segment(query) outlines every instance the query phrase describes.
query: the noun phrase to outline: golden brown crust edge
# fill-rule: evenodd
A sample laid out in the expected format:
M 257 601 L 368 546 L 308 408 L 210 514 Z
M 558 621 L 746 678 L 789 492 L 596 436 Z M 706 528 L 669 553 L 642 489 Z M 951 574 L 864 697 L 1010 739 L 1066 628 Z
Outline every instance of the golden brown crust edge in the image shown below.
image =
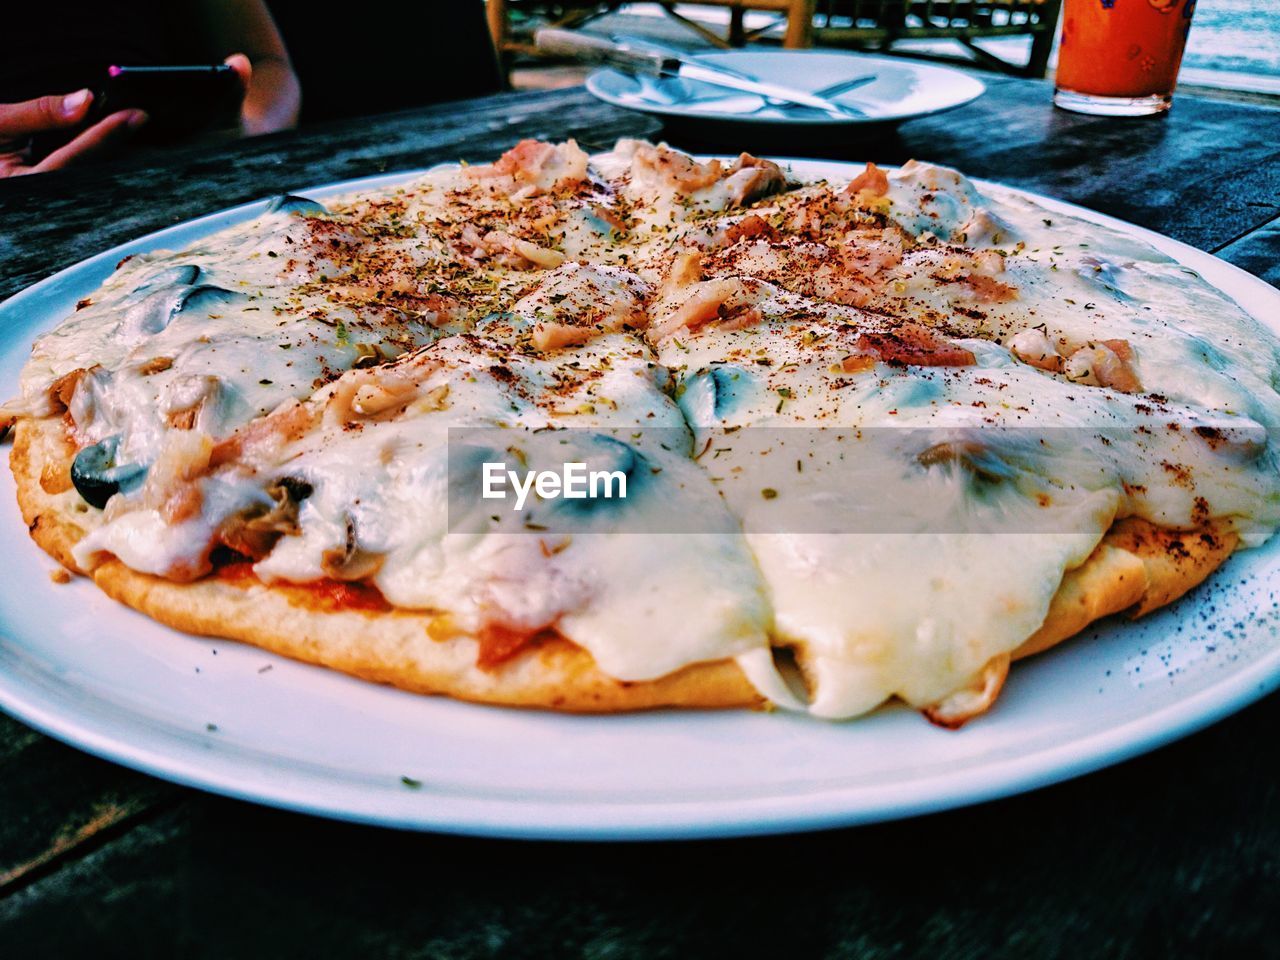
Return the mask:
M 576 712 L 611 712 L 659 707 L 740 707 L 762 702 L 733 661 L 697 664 L 656 680 L 628 683 L 604 675 L 585 650 L 560 638 L 543 642 L 489 671 L 475 665 L 479 645 L 467 636 L 435 641 L 428 632 L 432 616 L 408 611 L 318 610 L 307 604 L 307 591 L 210 579 L 184 585 L 133 571 L 114 559 L 95 569 L 93 579 L 110 597 L 184 632 L 237 639 L 297 659 L 415 692 L 437 694 L 484 703 L 548 708 Z
M 1115 523 L 1083 565 L 1067 572 L 1052 600 L 1045 620 L 1039 629 L 1010 654 L 993 657 L 973 683 L 923 711 L 930 721 L 953 729 L 989 709 L 1002 688 L 1011 660 L 1018 660 L 1048 650 L 1106 616 L 1123 613 L 1133 620 L 1174 601 L 1202 582 L 1230 556 L 1239 541 L 1235 533 L 1219 524 L 1188 532 L 1160 528 L 1143 519 L 1129 518 Z
M 40 480 L 58 469 L 65 469 L 69 476 L 70 459 L 75 451 L 69 447 L 62 422 L 57 420 L 33 420 L 24 418 L 19 420 L 14 428 L 13 444 L 10 455 L 10 464 L 15 480 L 19 509 L 33 539 L 47 553 L 72 572 L 83 573 L 75 562 L 70 549 L 85 535 L 85 528 L 76 521 L 57 495 L 45 488 L 51 484 Z
M 546 708 L 574 712 L 616 712 L 659 707 L 723 708 L 761 705 L 762 700 L 735 663 L 729 660 L 692 665 L 660 679 L 636 682 L 619 681 L 598 670 L 588 652 L 565 640 L 545 641 L 491 671 L 476 667 L 477 641 L 465 636 L 436 641 L 429 636 L 430 615 L 406 611 L 317 610 L 306 590 L 211 579 L 181 584 L 134 571 L 113 559 L 94 569 L 91 577 L 109 596 L 167 625 L 186 632 L 244 641 L 276 653 L 412 691 L 492 704 Z M 1011 655 L 1014 660 L 1050 649 L 1102 617 L 1127 611 L 1135 618 L 1174 601 L 1208 577 L 1233 551 L 1238 539 L 1229 530 L 1211 527 L 1192 532 L 1168 531 L 1136 518 L 1117 522 L 1085 563 L 1066 574 L 1041 627 Z M 58 486 L 56 472 L 68 468 L 69 455 L 61 421 L 22 419 L 17 425 L 10 459 L 22 514 L 36 543 L 70 570 L 80 572 L 69 551 L 86 532 L 67 507 L 67 499 L 45 488 Z M 1000 655 L 973 683 L 924 712 L 933 722 L 955 727 L 988 709 L 1000 692 L 1010 655 Z

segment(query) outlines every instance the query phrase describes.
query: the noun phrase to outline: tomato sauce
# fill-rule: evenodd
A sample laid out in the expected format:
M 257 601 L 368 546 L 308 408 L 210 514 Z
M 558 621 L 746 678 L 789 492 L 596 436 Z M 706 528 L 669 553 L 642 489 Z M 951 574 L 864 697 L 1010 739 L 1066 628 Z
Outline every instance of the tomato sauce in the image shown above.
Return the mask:
M 479 647 L 476 664 L 482 669 L 491 670 L 511 659 L 534 643 L 549 639 L 557 635 L 551 629 L 522 630 L 491 623 L 481 628 L 477 636 Z
M 382 612 L 393 609 L 374 585 L 358 581 L 339 581 L 328 577 L 307 583 L 287 585 L 289 589 L 306 591 L 327 607 Z M 245 560 L 227 563 L 218 567 L 216 573 L 219 578 L 238 583 L 249 581 L 260 582 L 253 571 L 253 562 Z
M 376 612 L 385 612 L 393 609 L 374 585 L 358 581 L 339 581 L 328 577 L 307 583 L 285 585 L 288 591 L 304 591 L 319 601 L 319 605 L 328 609 L 357 610 Z M 479 647 L 476 664 L 484 670 L 492 670 L 518 655 L 530 646 L 556 636 L 556 631 L 544 628 L 535 630 L 515 629 L 497 624 L 489 624 L 480 630 L 477 636 Z M 242 585 L 261 582 L 253 571 L 253 560 L 234 558 L 217 563 L 215 574 L 220 579 Z

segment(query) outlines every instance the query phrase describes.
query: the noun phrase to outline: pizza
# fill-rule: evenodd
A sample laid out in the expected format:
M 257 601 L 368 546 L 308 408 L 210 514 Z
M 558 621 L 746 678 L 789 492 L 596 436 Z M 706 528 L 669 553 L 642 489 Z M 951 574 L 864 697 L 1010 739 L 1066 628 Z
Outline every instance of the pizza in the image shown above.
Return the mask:
M 439 167 L 401 185 L 331 198 L 277 197 L 261 215 L 180 249 L 129 257 L 57 327 L 36 340 L 16 398 L 5 406 L 21 512 L 41 548 L 115 599 L 183 632 L 231 638 L 400 688 L 486 703 L 588 712 L 664 707 L 780 707 L 841 720 L 897 699 L 954 728 L 993 705 L 1015 660 L 1047 649 L 1109 615 L 1137 617 L 1170 603 L 1208 577 L 1236 549 L 1261 545 L 1280 523 L 1280 472 L 1268 431 L 1280 421 L 1277 337 L 1192 271 L 1127 233 L 1048 209 L 1008 191 L 980 189 L 957 171 L 916 161 L 889 172 L 870 164 L 847 181 L 805 179 L 764 158 L 698 159 L 665 146 L 631 140 L 591 157 L 573 143 L 522 142 L 490 164 Z

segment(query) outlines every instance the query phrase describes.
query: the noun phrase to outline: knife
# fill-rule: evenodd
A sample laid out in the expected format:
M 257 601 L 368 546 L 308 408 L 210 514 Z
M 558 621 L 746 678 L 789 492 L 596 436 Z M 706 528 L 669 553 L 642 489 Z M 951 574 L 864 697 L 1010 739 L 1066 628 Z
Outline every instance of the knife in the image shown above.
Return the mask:
M 636 36 L 625 34 L 614 34 L 610 37 L 616 45 L 637 49 L 653 51 L 684 60 L 687 56 L 689 60 L 705 65 L 701 59 L 685 49 Z M 809 95 L 828 99 L 833 99 L 879 80 L 879 74 L 871 73 L 839 81 L 817 90 L 811 91 Z M 744 80 L 759 81 L 758 77 L 728 67 L 722 64 L 716 64 L 713 68 Z M 862 108 L 855 104 L 841 103 L 840 107 L 861 111 Z M 765 103 L 778 105 L 780 103 L 772 98 L 767 98 Z M 792 105 L 787 102 L 779 105 Z
M 691 62 L 676 56 L 616 44 L 604 38 L 556 28 L 544 28 L 535 33 L 535 44 L 538 49 L 553 54 L 606 64 L 628 72 L 654 76 L 674 76 L 816 109 L 841 119 L 866 119 L 864 111 L 853 110 L 831 100 L 776 84 L 749 79 L 703 64 Z
M 664 43 L 632 34 L 612 34 L 610 38 L 617 45 L 633 49 L 646 50 L 705 65 L 705 57 L 686 48 Z M 811 92 L 811 95 L 829 99 L 879 80 L 879 74 L 871 73 L 835 82 L 827 86 Z M 749 73 L 731 68 L 721 63 L 714 65 L 714 69 L 744 79 L 758 81 L 759 77 Z M 711 50 L 713 54 L 719 51 Z

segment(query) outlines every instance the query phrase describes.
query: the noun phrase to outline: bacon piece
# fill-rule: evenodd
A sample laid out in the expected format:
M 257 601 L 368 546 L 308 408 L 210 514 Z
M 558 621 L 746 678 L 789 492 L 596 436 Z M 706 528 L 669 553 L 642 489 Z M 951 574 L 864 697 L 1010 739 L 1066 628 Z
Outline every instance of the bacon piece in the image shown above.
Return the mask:
M 535 178 L 555 152 L 554 144 L 533 139 L 525 139 L 520 141 L 512 148 L 503 153 L 499 159 L 492 165 L 494 172 L 518 177 Z
M 211 375 L 192 375 L 179 376 L 166 384 L 158 400 L 158 406 L 170 427 L 176 430 L 192 430 L 208 424 L 207 410 L 215 410 L 224 388 L 218 377 Z
M 515 190 L 503 190 L 515 199 L 523 199 L 543 193 L 568 189 L 586 180 L 587 176 L 588 157 L 572 138 L 559 145 L 526 138 L 506 152 L 493 164 L 466 168 L 466 176 L 479 180 L 508 177 Z
M 1009 348 L 1013 355 L 1024 363 L 1040 369 L 1052 372 L 1060 372 L 1063 365 L 1063 358 L 1058 354 L 1044 331 L 1037 328 L 1030 328 L 1019 332 L 1010 339 Z
M 976 357 L 970 350 L 940 336 L 930 328 L 918 323 L 908 322 L 889 332 L 867 332 L 860 335 L 856 344 L 860 350 L 876 355 L 883 361 L 891 364 L 917 366 L 967 366 L 976 364 Z
M 713 279 L 693 284 L 693 292 L 671 312 L 651 324 L 651 328 L 659 339 L 668 336 L 683 328 L 694 330 L 712 321 L 723 321 L 725 329 L 738 329 L 761 321 L 764 317 L 756 306 L 757 292 L 747 281 L 737 277 Z
M 1004 254 L 995 250 L 975 250 L 969 253 L 969 258 L 972 264 L 972 272 L 993 277 L 1005 271 L 1006 267 L 1006 258 Z
M 639 144 L 635 150 L 633 157 L 633 170 L 642 180 L 671 187 L 678 193 L 688 195 L 717 183 L 724 174 L 723 164 L 717 158 L 702 164 L 688 155 L 661 145 Z
M 185 482 L 180 486 L 165 500 L 160 512 L 166 523 L 173 525 L 181 523 L 199 514 L 203 505 L 203 498 L 200 487 L 195 482 Z
M 701 281 L 703 277 L 702 255 L 696 251 L 679 255 L 673 262 L 663 288 L 665 295 Z
M 397 413 L 415 400 L 422 383 L 407 372 L 405 367 L 393 366 L 349 371 L 329 387 L 329 395 L 325 398 L 323 418 L 326 423 L 335 426 Z
M 1134 354 L 1128 342 L 1122 339 L 1092 342 L 1074 351 L 1066 362 L 1064 371 L 1069 379 L 1078 382 L 1101 386 L 1125 393 L 1138 393 L 1142 391 L 1142 385 L 1132 365 Z
M 540 319 L 533 327 L 531 339 L 535 348 L 541 351 L 547 351 L 569 346 L 575 346 L 588 342 L 598 331 L 591 326 L 577 325 Z
M 1131 363 L 1134 359 L 1134 353 L 1130 344 L 1127 340 L 1119 339 L 1108 339 L 1099 341 L 1113 352 L 1120 360 L 1126 363 Z
M 190 430 L 194 428 L 199 412 L 198 407 L 192 407 L 187 409 L 171 413 L 166 417 L 166 421 L 173 430 Z
M 634 182 L 669 189 L 680 195 L 688 196 L 723 182 L 725 190 L 725 207 L 742 206 L 785 187 L 786 178 L 778 164 L 743 153 L 727 167 L 717 158 L 702 164 L 688 155 L 661 145 L 637 144 L 632 155 L 632 173 Z
M 874 357 L 860 354 L 852 354 L 843 358 L 836 366 L 838 372 L 848 374 L 858 373 L 872 368 L 876 362 Z
M 358 387 L 351 399 L 351 411 L 363 417 L 373 417 L 383 413 L 390 409 L 407 403 L 414 395 L 412 391 L 394 392 L 377 383 L 367 383 Z
M 745 275 L 774 284 L 793 293 L 853 306 L 864 306 L 886 287 L 903 258 L 902 240 L 889 231 L 857 232 L 844 239 L 824 243 L 787 236 L 775 241 L 758 240 L 736 244 L 708 256 L 715 273 L 723 275 Z
M 1140 393 L 1143 386 L 1129 362 L 1133 355 L 1126 341 L 1109 341 L 1099 347 L 1095 354 L 1093 367 L 1094 373 L 1101 385 L 1125 393 Z M 1120 351 L 1109 344 L 1121 343 L 1125 356 L 1121 355 Z
M 250 422 L 225 439 L 215 444 L 210 459 L 210 466 L 215 468 L 236 460 L 257 459 L 270 460 L 271 453 L 283 445 L 302 436 L 311 426 L 317 415 L 317 411 L 295 400 L 289 400 L 265 417 L 261 417 Z
M 55 379 L 49 389 L 49 398 L 55 413 L 60 413 L 65 411 L 69 408 L 74 394 L 82 379 L 89 371 L 85 368 L 78 368 Z
M 777 230 L 761 217 L 755 214 L 751 214 L 726 227 L 712 238 L 709 244 L 709 249 L 718 249 L 730 246 L 742 239 L 764 238 L 772 242 L 779 241 L 779 234 Z
M 486 245 L 483 237 L 472 223 L 464 223 L 459 233 L 459 238 L 455 241 L 451 242 L 451 246 L 463 256 L 476 260 L 488 258 L 490 252 Z
M 887 196 L 890 186 L 887 174 L 873 163 L 868 162 L 864 170 L 847 185 L 844 192 L 850 196 L 865 194 L 871 198 Z
M 868 278 L 874 278 L 898 266 L 903 261 L 903 247 L 901 237 L 887 230 L 877 234 L 873 232 L 859 232 L 852 235 L 847 244 L 839 248 L 841 265 L 857 272 Z
M 170 369 L 173 365 L 173 357 L 159 356 L 151 359 L 145 362 L 139 366 L 138 371 L 142 376 L 149 376 Z
M 998 244 L 1014 235 L 1013 229 L 988 208 L 981 207 L 975 209 L 967 221 L 953 235 L 954 239 L 971 246 L 978 246 L 986 244 Z
M 997 303 L 1010 301 L 1017 298 L 1018 292 L 1014 286 L 997 280 L 990 276 L 978 273 L 971 273 L 960 277 L 961 281 L 970 288 L 975 298 L 983 302 Z
M 642 329 L 647 323 L 647 317 L 642 310 L 626 316 L 603 307 L 595 311 L 582 313 L 560 320 L 538 319 L 532 327 L 531 339 L 536 350 L 545 351 L 583 344 L 600 334 L 614 332 L 629 326 L 635 329 Z
M 729 192 L 729 206 L 745 206 L 755 200 L 782 190 L 786 184 L 786 179 L 780 167 L 771 161 L 761 159 L 743 152 L 725 173 L 724 180 Z

